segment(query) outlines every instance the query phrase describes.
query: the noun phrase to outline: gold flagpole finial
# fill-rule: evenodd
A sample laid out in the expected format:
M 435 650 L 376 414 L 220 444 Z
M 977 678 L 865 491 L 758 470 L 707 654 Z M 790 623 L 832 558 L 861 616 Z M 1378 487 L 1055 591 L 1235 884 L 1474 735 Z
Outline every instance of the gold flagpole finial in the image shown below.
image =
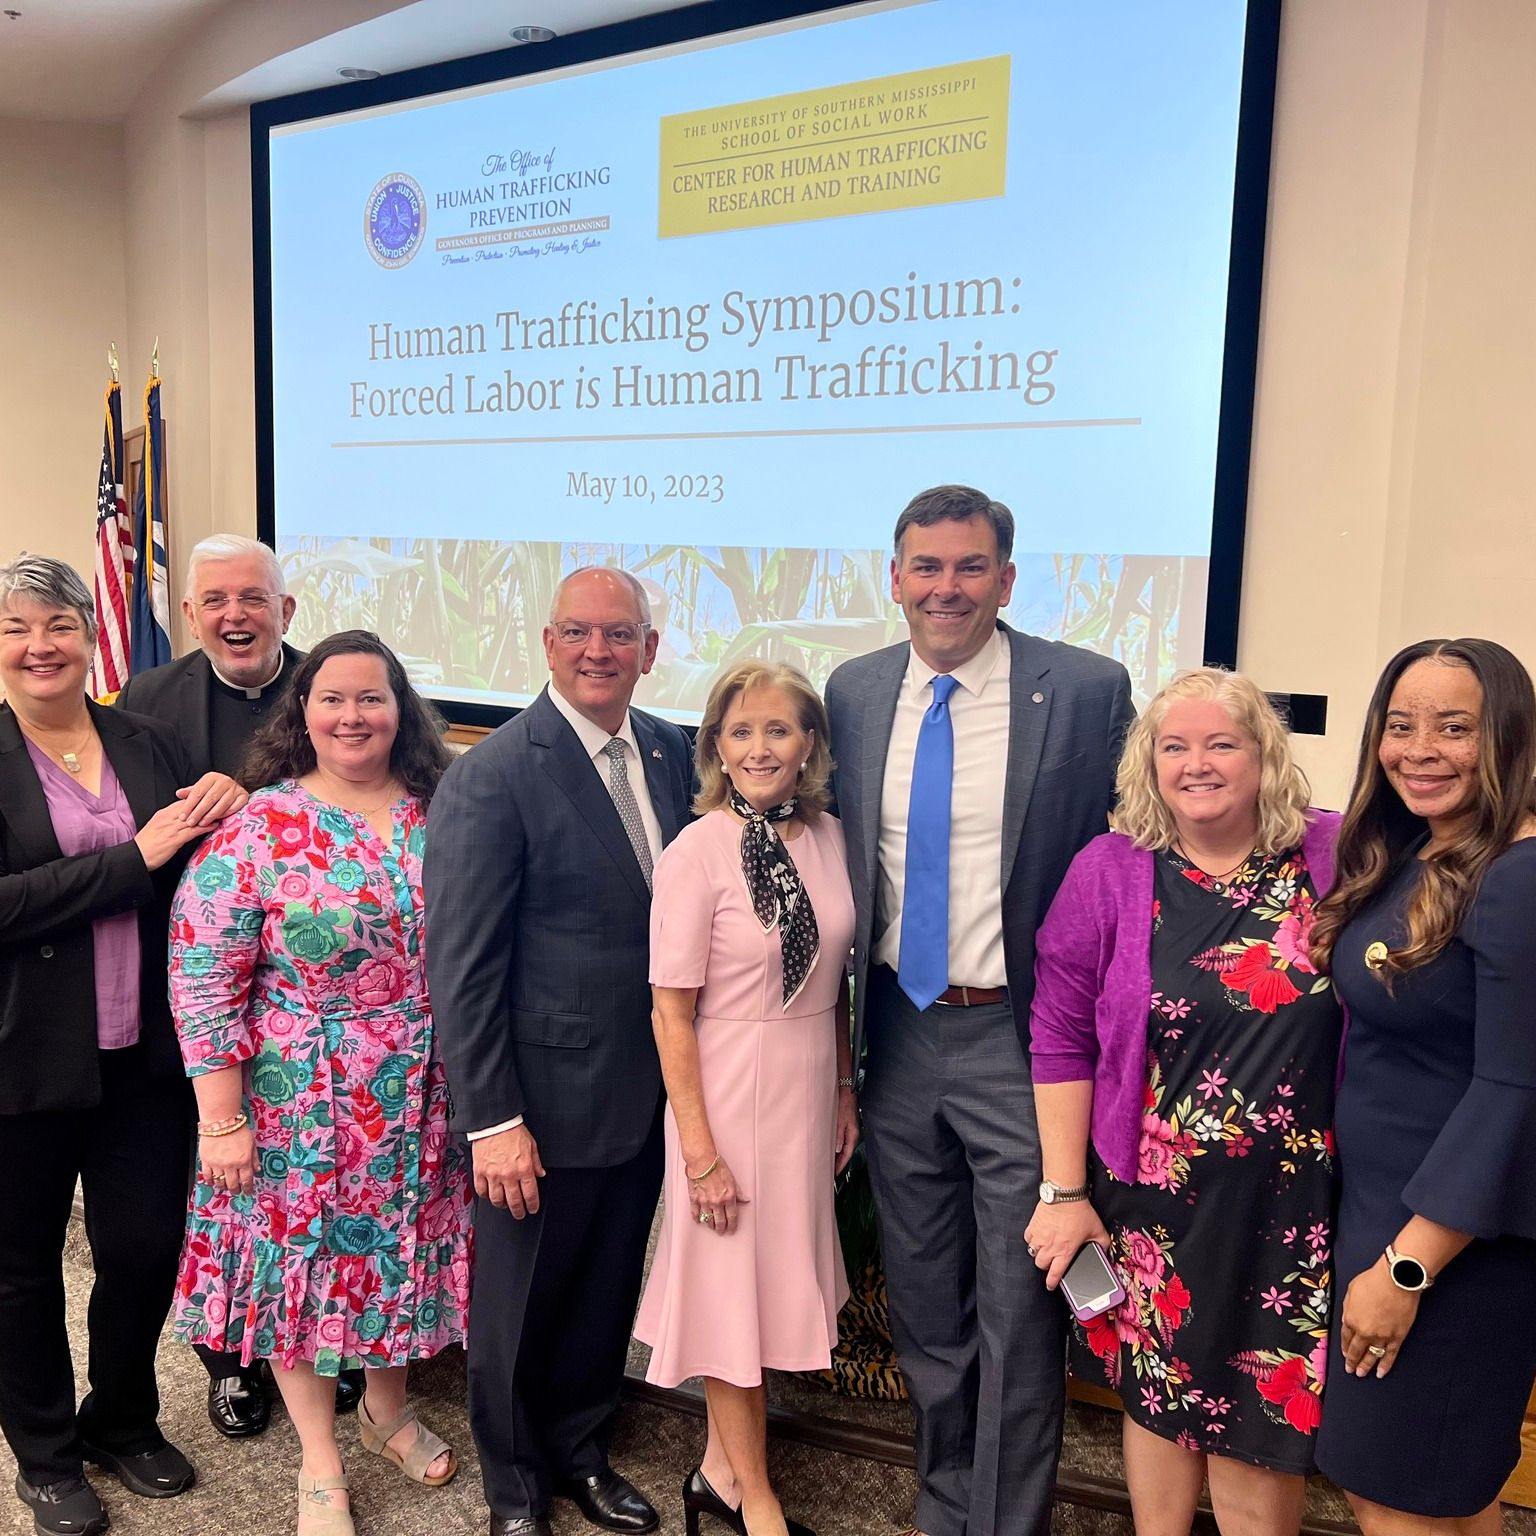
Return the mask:
M 159 376 L 159 339 L 156 335 L 152 352 L 151 367 L 151 375 L 157 379 Z
M 115 342 L 109 342 L 108 351 L 108 362 L 112 380 L 115 384 L 119 382 L 120 372 L 119 358 Z

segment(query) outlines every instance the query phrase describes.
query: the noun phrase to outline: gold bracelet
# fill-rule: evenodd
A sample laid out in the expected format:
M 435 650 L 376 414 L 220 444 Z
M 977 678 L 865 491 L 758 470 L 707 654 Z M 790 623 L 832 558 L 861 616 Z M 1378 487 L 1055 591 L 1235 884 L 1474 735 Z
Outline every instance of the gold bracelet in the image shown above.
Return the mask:
M 703 1171 L 697 1175 L 688 1174 L 685 1166 L 685 1173 L 689 1181 L 693 1183 L 700 1183 L 714 1171 L 719 1164 L 721 1157 L 717 1154 L 713 1161 Z
M 245 1127 L 249 1122 L 247 1114 L 243 1111 L 235 1116 L 223 1121 L 199 1122 L 198 1133 L 200 1137 L 216 1137 L 231 1134 Z

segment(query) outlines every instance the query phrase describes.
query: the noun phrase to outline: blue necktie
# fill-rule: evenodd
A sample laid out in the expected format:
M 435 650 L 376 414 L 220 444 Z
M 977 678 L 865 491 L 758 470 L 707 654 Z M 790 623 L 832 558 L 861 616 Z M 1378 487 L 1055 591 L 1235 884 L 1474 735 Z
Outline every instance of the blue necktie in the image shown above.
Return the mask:
M 933 701 L 922 718 L 914 757 L 908 820 L 898 974 L 899 986 L 919 1010 L 927 1010 L 948 987 L 950 831 L 954 746 L 949 700 L 958 683 L 952 675 L 936 674 L 932 680 Z

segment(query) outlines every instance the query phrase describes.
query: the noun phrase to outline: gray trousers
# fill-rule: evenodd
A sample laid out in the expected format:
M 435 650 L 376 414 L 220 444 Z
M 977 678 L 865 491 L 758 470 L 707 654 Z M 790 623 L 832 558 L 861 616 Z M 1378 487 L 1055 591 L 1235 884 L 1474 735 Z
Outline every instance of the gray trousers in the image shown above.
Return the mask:
M 1065 1311 L 1025 1252 L 1023 1233 L 1037 1203 L 1041 1160 L 1029 1069 L 1008 1004 L 916 1011 L 886 967 L 871 967 L 866 1015 L 867 1069 L 861 1101 L 865 1144 L 880 1223 L 895 1345 L 915 1410 L 919 1492 L 914 1523 L 927 1536 L 1046 1536 L 1061 1441 L 1065 1394 Z

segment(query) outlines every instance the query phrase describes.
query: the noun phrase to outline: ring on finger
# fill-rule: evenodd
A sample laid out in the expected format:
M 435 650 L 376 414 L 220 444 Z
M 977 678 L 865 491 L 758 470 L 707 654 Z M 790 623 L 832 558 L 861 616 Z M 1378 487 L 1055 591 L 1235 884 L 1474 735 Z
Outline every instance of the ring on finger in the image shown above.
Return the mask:
M 1376 1345 L 1367 1345 L 1367 1353 L 1374 1357 L 1379 1358 L 1384 1357 L 1387 1352 L 1386 1346 Z

